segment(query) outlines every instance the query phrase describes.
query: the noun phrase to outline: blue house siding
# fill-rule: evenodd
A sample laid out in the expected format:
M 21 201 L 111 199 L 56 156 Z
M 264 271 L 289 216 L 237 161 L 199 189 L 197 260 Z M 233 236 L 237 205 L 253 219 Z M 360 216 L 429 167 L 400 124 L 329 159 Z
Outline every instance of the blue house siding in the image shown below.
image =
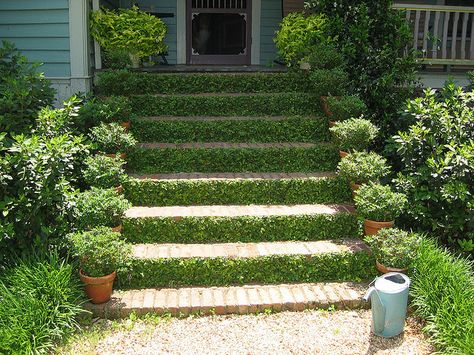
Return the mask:
M 14 42 L 18 49 L 28 58 L 29 62 L 40 62 L 45 64 L 41 67 L 47 77 L 70 77 L 70 53 L 69 30 L 69 9 L 68 0 L 0 0 L 0 39 Z
M 260 65 L 266 65 L 272 63 L 278 56 L 276 47 L 273 41 L 274 35 L 282 19 L 282 0 L 262 0 L 261 5 L 261 17 L 260 40 Z

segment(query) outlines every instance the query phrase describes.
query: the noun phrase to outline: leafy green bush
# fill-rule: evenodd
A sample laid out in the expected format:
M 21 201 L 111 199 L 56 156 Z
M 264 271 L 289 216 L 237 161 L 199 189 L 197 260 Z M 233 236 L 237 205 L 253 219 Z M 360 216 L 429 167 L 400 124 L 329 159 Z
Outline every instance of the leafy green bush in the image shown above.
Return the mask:
M 104 189 L 92 188 L 91 190 L 85 191 L 78 194 L 76 198 L 76 204 L 74 209 L 74 213 L 76 221 L 75 226 L 76 224 L 77 229 L 89 229 L 100 226 L 115 227 L 120 225 L 123 214 L 131 205 L 124 197 L 120 195 L 113 189 Z
M 467 260 L 454 256 L 444 249 L 439 248 L 433 240 L 423 239 L 413 266 L 413 272 L 411 289 L 412 303 L 415 309 L 415 313 L 427 321 L 425 329 L 431 336 L 430 340 L 436 345 L 437 351 L 447 354 L 474 354 L 474 283 L 473 264 Z
M 90 156 L 84 161 L 85 166 L 83 173 L 85 182 L 90 186 L 101 188 L 105 188 L 105 189 L 119 186 L 125 179 L 126 175 L 123 168 L 124 161 L 119 158 L 113 158 L 101 155 L 94 156 Z
M 340 122 L 336 122 L 335 126 L 329 129 L 333 133 L 335 142 L 339 149 L 347 152 L 360 151 L 368 149 L 375 139 L 379 131 L 377 127 L 368 120 L 361 118 L 353 118 Z
M 61 135 L 65 135 L 73 133 L 82 133 L 75 124 L 75 120 L 81 104 L 81 99 L 76 96 L 72 96 L 62 104 L 64 107 L 60 109 L 54 109 L 50 107 L 46 107 L 40 110 L 38 114 L 38 118 L 36 120 L 36 126 L 33 131 L 34 134 L 50 138 Z
M 344 63 L 344 58 L 341 52 L 331 43 L 327 43 L 323 42 L 314 46 L 311 50 L 310 54 L 302 60 L 308 62 L 311 70 L 324 69 L 332 69 L 339 68 L 343 67 Z
M 44 78 L 44 75 L 37 72 L 39 65 L 32 65 L 28 63 L 26 58 L 20 54 L 12 43 L 3 40 L 0 49 L 0 131 L 8 132 L 9 134 L 26 132 L 33 124 L 38 112 L 41 108 L 52 104 L 54 97 L 54 91 L 50 86 L 50 82 Z
M 407 199 L 405 195 L 401 193 L 393 192 L 389 186 L 381 185 L 377 183 L 371 182 L 360 186 L 355 197 L 355 202 L 358 214 L 366 219 L 377 221 L 391 221 L 398 217 L 405 210 L 407 203 Z
M 167 31 L 167 27 L 163 21 L 155 16 L 151 15 L 139 10 L 137 6 L 130 9 L 108 10 L 104 8 L 91 14 L 90 27 L 91 25 L 91 34 L 103 48 L 114 50 L 119 50 L 126 51 L 135 55 L 141 57 L 164 53 L 168 50 L 164 42 Z
M 370 248 L 374 256 L 378 262 L 387 267 L 397 268 L 402 269 L 411 267 L 411 266 L 417 255 L 421 242 L 421 236 L 416 233 L 411 233 L 395 228 L 385 228 L 380 230 L 377 234 L 366 236 L 364 239 Z
M 109 228 L 105 227 L 99 227 L 88 231 L 84 231 L 72 234 L 68 236 L 74 255 L 79 259 L 81 271 L 88 276 L 93 277 L 99 277 L 108 275 L 115 271 L 123 268 L 127 266 L 132 253 L 131 245 L 122 240 L 120 233 L 114 232 Z
M 128 151 L 135 146 L 137 142 L 132 134 L 126 132 L 125 128 L 117 123 L 101 123 L 100 125 L 91 129 L 90 137 L 98 151 L 108 154 L 123 153 Z
M 78 327 L 76 317 L 85 311 L 78 305 L 81 301 L 82 290 L 74 271 L 74 267 L 62 259 L 57 254 L 53 253 L 46 257 L 34 257 L 24 258 L 5 271 L 0 280 L 0 354 L 36 354 L 40 353 L 49 354 L 53 352 L 55 344 L 61 341 Z
M 311 71 L 309 75 L 309 79 L 312 84 L 313 90 L 317 96 L 327 96 L 332 95 L 339 96 L 347 93 L 349 81 L 347 72 L 341 68 L 335 68 L 333 69 L 318 69 Z
M 93 127 L 102 123 L 123 122 L 130 121 L 132 116 L 130 99 L 122 96 L 113 96 L 102 99 L 93 98 L 85 102 L 83 106 L 79 110 L 77 115 L 74 120 L 76 125 L 81 128 L 83 132 L 87 132 Z
M 131 62 L 130 57 L 127 51 L 123 50 L 104 50 L 102 53 L 104 67 L 111 69 L 118 70 L 127 68 L 131 66 Z
M 307 16 L 301 13 L 291 13 L 284 17 L 274 39 L 276 46 L 281 57 L 289 66 L 298 64 L 302 58 L 306 56 L 310 51 L 312 47 L 322 42 L 327 41 L 326 29 L 327 21 L 326 17 L 321 15 L 315 15 Z
M 387 160 L 383 157 L 374 152 L 354 152 L 343 158 L 338 165 L 338 173 L 340 177 L 357 184 L 361 184 L 371 182 L 378 182 L 382 177 L 386 176 L 391 171 L 387 164 Z
M 344 121 L 352 118 L 356 118 L 362 115 L 367 111 L 367 107 L 363 101 L 356 95 L 349 95 L 340 97 L 330 96 L 327 98 L 327 102 L 329 109 L 333 115 L 331 118 L 335 121 Z
M 397 188 L 407 194 L 410 206 L 407 211 L 408 223 L 439 237 L 443 243 L 460 248 L 466 252 L 474 252 L 474 112 L 472 108 L 474 101 L 474 92 L 463 92 L 463 90 L 449 83 L 439 95 L 433 90 L 426 90 L 424 96 L 411 101 L 406 110 L 417 122 L 408 129 L 395 137 L 395 146 L 397 150 L 397 157 L 400 162 L 400 173 L 395 181 Z

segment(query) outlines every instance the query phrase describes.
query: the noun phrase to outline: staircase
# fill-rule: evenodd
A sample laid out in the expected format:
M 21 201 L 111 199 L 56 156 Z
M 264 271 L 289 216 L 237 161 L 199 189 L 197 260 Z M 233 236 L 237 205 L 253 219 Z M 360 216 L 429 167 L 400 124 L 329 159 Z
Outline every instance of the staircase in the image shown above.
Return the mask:
M 131 180 L 124 185 L 124 194 L 135 206 L 127 211 L 123 223 L 123 236 L 134 245 L 132 265 L 127 272 L 120 272 L 112 301 L 102 305 L 86 305 L 97 316 L 124 317 L 131 313 L 213 314 L 250 313 L 268 310 L 302 310 L 308 308 L 360 308 L 365 282 L 374 276 L 373 260 L 361 239 L 361 231 L 351 203 L 351 193 L 346 183 L 333 174 L 338 161 L 337 149 L 330 142 L 327 119 L 321 114 L 317 99 L 299 77 L 296 81 L 293 73 L 156 74 L 130 73 L 116 82 L 98 83 L 101 95 L 128 93 L 138 119 L 132 121 L 131 131 L 141 143 L 128 157 L 127 164 Z

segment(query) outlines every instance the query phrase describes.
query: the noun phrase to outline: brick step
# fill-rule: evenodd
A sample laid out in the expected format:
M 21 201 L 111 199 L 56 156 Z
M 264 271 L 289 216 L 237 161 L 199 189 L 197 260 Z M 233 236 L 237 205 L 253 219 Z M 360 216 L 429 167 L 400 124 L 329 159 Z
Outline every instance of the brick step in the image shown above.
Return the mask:
M 339 158 L 336 147 L 329 143 L 287 142 L 265 143 L 204 142 L 187 142 L 185 143 L 142 143 L 127 156 L 128 166 L 131 173 L 141 173 L 146 174 L 184 172 L 200 172 L 211 173 L 224 171 L 229 172 L 307 172 L 330 171 L 335 170 Z
M 322 178 L 332 178 L 336 177 L 336 173 L 328 171 L 329 172 L 314 172 L 304 173 L 300 172 L 286 173 L 277 172 L 273 173 L 254 173 L 250 172 L 242 173 L 196 173 L 198 172 L 190 173 L 179 173 L 157 174 L 130 174 L 131 177 L 141 180 L 150 180 L 154 181 L 165 180 L 250 180 L 248 181 L 257 180 L 280 180 L 299 179 Z
M 210 287 L 149 289 L 122 291 L 115 291 L 110 301 L 96 306 L 88 302 L 83 306 L 93 313 L 94 317 L 100 317 L 112 319 L 128 317 L 132 312 L 140 315 L 150 313 L 180 315 L 197 314 L 244 314 L 262 312 L 266 310 L 281 311 L 301 311 L 307 309 L 327 309 L 332 306 L 338 309 L 358 309 L 367 307 L 369 303 L 361 301 L 368 285 L 362 283 L 343 282 L 339 283 L 311 283 L 267 285 L 250 285 L 234 287 Z
M 209 243 L 283 241 L 310 241 L 327 239 L 356 238 L 361 235 L 360 227 L 352 205 L 214 205 L 210 206 L 190 206 L 134 207 L 126 211 L 123 221 L 123 236 L 132 243 Z
M 309 117 L 297 116 L 229 116 L 158 116 L 133 119 L 130 132 L 141 142 L 211 142 L 215 141 L 248 142 L 318 142 L 330 140 L 327 118 L 314 116 Z
M 373 257 L 369 254 L 367 246 L 360 240 L 354 239 L 343 239 L 312 242 L 235 243 L 203 244 L 145 244 L 135 245 L 129 271 L 120 271 L 118 277 L 119 286 L 125 289 L 159 287 L 190 286 L 221 286 L 245 284 L 256 284 L 335 281 L 367 280 L 374 276 L 375 270 Z

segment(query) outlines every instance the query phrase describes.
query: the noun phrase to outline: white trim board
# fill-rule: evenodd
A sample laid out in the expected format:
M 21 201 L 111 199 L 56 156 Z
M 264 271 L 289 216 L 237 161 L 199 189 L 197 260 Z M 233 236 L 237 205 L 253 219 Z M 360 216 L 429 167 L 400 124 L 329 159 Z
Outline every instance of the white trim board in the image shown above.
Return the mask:
M 176 20 L 177 42 L 177 64 L 186 64 L 186 0 L 177 0 L 176 7 Z
M 251 40 L 251 65 L 260 65 L 260 50 L 261 52 L 260 43 L 260 37 L 261 15 L 261 0 L 252 0 L 252 21 L 251 25 L 252 29 Z

